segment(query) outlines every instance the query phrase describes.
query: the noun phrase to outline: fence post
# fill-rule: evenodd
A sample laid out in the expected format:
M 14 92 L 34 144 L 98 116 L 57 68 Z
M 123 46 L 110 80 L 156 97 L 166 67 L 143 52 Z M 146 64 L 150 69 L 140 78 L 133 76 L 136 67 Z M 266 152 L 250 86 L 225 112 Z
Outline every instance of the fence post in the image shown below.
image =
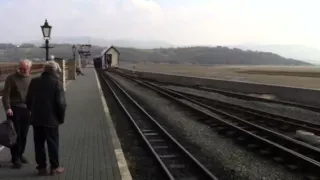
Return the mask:
M 66 82 L 65 84 L 66 78 L 65 64 L 65 60 L 61 58 L 55 58 L 56 62 L 60 65 L 61 69 L 61 71 L 60 78 L 63 84 L 64 90 L 66 90 Z

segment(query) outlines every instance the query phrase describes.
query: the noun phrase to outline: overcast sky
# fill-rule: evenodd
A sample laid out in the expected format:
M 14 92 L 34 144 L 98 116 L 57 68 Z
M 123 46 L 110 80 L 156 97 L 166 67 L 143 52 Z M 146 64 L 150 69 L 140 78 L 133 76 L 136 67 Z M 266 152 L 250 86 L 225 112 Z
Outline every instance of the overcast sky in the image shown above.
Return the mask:
M 319 9 L 320 5 L 320 0 L 0 0 L 0 16 L 1 20 L 0 31 L 0 42 L 35 40 L 40 40 L 42 36 L 40 27 L 46 18 L 53 27 L 52 36 L 87 36 L 98 37 L 106 39 L 163 40 L 177 45 L 206 44 L 218 45 L 251 43 L 266 44 L 301 44 L 320 48 L 320 25 L 319 21 L 320 13 Z

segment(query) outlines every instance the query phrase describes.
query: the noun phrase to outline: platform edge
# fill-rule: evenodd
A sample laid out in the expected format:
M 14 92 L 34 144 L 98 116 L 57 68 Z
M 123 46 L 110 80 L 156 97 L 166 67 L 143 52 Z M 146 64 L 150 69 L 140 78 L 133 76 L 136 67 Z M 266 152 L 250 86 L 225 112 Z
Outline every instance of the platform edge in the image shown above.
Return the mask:
M 121 147 L 121 144 L 118 137 L 111 117 L 109 113 L 109 109 L 108 107 L 104 96 L 102 90 L 98 77 L 96 70 L 94 70 L 98 88 L 100 95 L 104 111 L 105 116 L 109 127 L 109 131 L 111 135 L 114 148 L 114 152 L 116 156 L 118 166 L 120 173 L 121 179 L 124 180 L 132 180 L 132 177 L 129 170 L 124 154 Z

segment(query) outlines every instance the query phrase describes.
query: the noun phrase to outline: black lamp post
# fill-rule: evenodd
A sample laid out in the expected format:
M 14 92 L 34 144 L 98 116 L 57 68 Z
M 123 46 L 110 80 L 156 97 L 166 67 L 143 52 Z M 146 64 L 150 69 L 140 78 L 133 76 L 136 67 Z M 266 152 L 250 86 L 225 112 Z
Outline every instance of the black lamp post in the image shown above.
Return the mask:
M 76 46 L 74 45 L 72 46 L 73 56 L 73 60 L 75 60 L 75 59 L 76 53 L 75 55 L 76 51 Z
M 43 37 L 45 41 L 45 46 L 40 48 L 45 48 L 46 52 L 46 61 L 49 61 L 49 48 L 53 48 L 54 47 L 49 47 L 49 41 L 51 33 L 52 26 L 49 25 L 47 21 L 46 19 L 44 25 L 41 26 Z

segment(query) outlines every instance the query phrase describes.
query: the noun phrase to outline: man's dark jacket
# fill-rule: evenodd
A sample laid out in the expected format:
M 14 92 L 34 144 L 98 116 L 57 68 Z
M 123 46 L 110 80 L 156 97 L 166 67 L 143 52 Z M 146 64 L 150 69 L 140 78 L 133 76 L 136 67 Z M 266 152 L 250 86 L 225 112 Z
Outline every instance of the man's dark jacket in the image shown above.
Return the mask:
M 55 73 L 43 72 L 40 77 L 33 78 L 30 83 L 26 99 L 27 108 L 30 110 L 31 114 L 30 123 L 35 126 L 55 127 L 63 123 L 64 123 L 65 113 L 67 105 L 65 98 L 65 94 L 62 82 Z

